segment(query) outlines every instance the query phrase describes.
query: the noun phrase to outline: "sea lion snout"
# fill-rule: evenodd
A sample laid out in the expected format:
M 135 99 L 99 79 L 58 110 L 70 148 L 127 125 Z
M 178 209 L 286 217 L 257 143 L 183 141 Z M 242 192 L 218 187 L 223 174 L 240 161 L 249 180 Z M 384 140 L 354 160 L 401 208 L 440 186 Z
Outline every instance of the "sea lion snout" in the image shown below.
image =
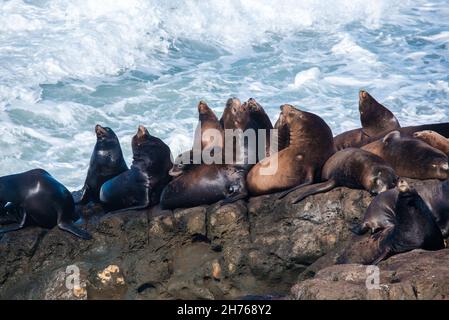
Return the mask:
M 99 138 L 103 137 L 107 135 L 107 130 L 105 128 L 98 124 L 96 124 L 95 128 L 95 132 L 97 136 L 97 138 Z
M 360 90 L 359 94 L 359 98 L 360 100 L 364 100 L 368 98 L 368 96 L 369 96 L 367 92 L 363 90 Z
M 148 130 L 142 125 L 139 125 L 138 127 L 137 134 L 136 134 L 138 138 L 141 138 L 148 134 Z

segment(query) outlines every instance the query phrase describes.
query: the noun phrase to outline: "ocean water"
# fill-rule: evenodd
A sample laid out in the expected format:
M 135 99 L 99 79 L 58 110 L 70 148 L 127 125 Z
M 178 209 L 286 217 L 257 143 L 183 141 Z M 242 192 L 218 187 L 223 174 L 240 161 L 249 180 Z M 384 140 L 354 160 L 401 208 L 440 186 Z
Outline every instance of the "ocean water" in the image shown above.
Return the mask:
M 336 134 L 359 126 L 358 105 L 358 91 L 363 88 L 395 112 L 402 125 L 449 121 L 449 0 L 441 1 L 281 0 L 274 7 L 269 0 L 223 1 L 190 0 L 182 1 L 102 0 L 0 0 L 0 176 L 39 167 L 46 169 L 72 190 L 83 184 L 95 138 L 93 129 L 96 123 L 112 127 L 119 136 L 127 163 L 131 161 L 130 141 L 139 124 L 145 125 L 151 133 L 163 139 L 175 154 L 190 148 L 197 119 L 196 105 L 203 98 L 220 116 L 227 98 L 237 95 L 242 101 L 254 96 L 264 107 L 274 122 L 281 104 L 289 103 L 322 116 Z

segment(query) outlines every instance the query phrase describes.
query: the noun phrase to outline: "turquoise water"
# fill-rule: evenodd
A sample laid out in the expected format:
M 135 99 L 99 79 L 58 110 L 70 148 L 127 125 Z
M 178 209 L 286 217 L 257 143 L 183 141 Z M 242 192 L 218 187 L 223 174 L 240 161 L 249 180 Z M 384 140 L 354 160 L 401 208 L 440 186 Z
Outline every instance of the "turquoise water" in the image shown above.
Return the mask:
M 254 96 L 265 108 L 274 122 L 281 104 L 290 103 L 323 116 L 336 134 L 359 126 L 357 103 L 358 91 L 365 88 L 394 112 L 403 125 L 444 121 L 449 121 L 449 1 L 277 1 L 275 8 L 266 0 L 228 1 L 165 1 L 45 0 L 27 1 L 11 0 L 0 2 L 0 176 L 41 166 L 73 190 L 82 185 L 95 139 L 93 128 L 96 123 L 112 127 L 119 137 L 128 163 L 131 159 L 130 141 L 139 124 L 145 125 L 151 133 L 162 138 L 176 154 L 190 147 L 196 122 L 196 104 L 202 98 L 220 115 L 227 97 L 238 96 L 242 101 Z

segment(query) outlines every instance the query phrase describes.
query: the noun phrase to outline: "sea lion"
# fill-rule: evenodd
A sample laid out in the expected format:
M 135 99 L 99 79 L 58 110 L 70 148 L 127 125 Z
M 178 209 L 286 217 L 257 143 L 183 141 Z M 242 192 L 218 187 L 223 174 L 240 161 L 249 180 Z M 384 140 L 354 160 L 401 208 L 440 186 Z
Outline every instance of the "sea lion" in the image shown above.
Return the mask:
M 249 172 L 247 178 L 248 189 L 252 195 L 258 195 L 280 191 L 303 184 L 312 184 L 315 180 L 321 176 L 321 169 L 327 159 L 335 152 L 331 130 L 324 120 L 315 114 L 299 110 L 290 105 L 285 104 L 281 106 L 281 113 L 290 129 L 290 139 L 288 147 L 264 159 L 255 165 Z
M 247 192 L 245 184 L 245 171 L 241 168 L 230 165 L 205 165 L 203 164 L 190 169 L 170 182 L 164 189 L 161 195 L 160 204 L 163 209 L 170 209 L 192 207 L 203 205 L 211 204 L 224 199 L 224 203 L 230 203 L 247 197 Z
M 136 134 L 132 139 L 133 162 L 130 169 L 104 183 L 100 190 L 100 199 L 105 208 L 109 211 L 124 209 L 128 210 L 135 209 L 144 209 L 149 207 L 158 203 L 161 191 L 169 181 L 170 177 L 168 173 L 172 166 L 170 149 L 162 140 L 149 134 L 148 130 L 144 126 L 140 125 Z
M 440 230 L 434 220 L 430 210 L 415 189 L 411 188 L 405 180 L 401 179 L 398 183 L 397 188 L 391 189 L 376 196 L 366 211 L 361 225 L 354 231 L 360 235 L 370 231 L 373 237 L 378 243 L 378 252 L 370 264 L 376 264 L 392 255 L 399 253 L 408 251 L 419 248 L 427 250 L 438 250 L 444 248 L 444 244 L 443 237 Z M 340 260 L 339 263 L 345 262 Z
M 425 179 L 437 179 L 444 180 L 448 178 L 449 171 L 448 160 L 447 156 L 442 152 L 430 146 L 426 143 L 420 140 L 414 138 L 402 137 L 399 131 L 393 131 L 380 140 L 378 140 L 362 147 L 361 149 L 374 153 L 388 162 L 399 176 L 424 180 Z
M 399 122 L 391 111 L 373 98 L 368 92 L 361 90 L 359 93 L 359 106 L 360 120 L 363 128 L 348 131 L 334 137 L 334 142 L 337 150 L 339 150 L 350 147 L 359 147 L 376 140 L 380 137 L 388 133 L 401 127 Z
M 76 204 L 85 204 L 91 201 L 98 203 L 99 201 L 99 192 L 103 183 L 124 172 L 129 169 L 128 168 L 125 162 L 119 141 L 116 135 L 112 129 L 97 124 L 95 127 L 95 131 L 97 139 L 94 149 L 91 156 L 88 172 L 85 181 L 84 186 L 81 190 L 80 196 L 74 196 Z
M 271 140 L 271 133 L 273 126 L 268 116 L 263 108 L 254 98 L 250 98 L 247 102 L 241 103 L 239 99 L 234 97 L 227 100 L 225 108 L 220 122 L 225 130 L 232 129 L 236 133 L 236 137 L 231 137 L 225 134 L 225 139 L 232 139 L 232 150 L 226 150 L 227 153 L 232 152 L 233 156 L 232 161 L 237 162 L 237 145 L 243 146 L 243 150 L 239 149 L 240 154 L 243 154 L 243 168 L 248 170 L 256 163 L 270 154 Z M 249 141 L 250 136 L 254 138 Z
M 419 131 L 414 133 L 413 136 L 414 137 L 421 140 L 425 142 L 431 146 L 441 151 L 447 155 L 448 153 L 449 155 L 449 139 L 434 131 L 429 130 L 425 130 L 423 131 Z
M 38 226 L 50 229 L 57 225 L 61 229 L 69 232 L 83 239 L 92 239 L 91 235 L 87 232 L 75 226 L 73 222 L 80 218 L 75 212 L 75 204 L 72 196 L 65 186 L 52 177 L 49 173 L 42 169 L 35 169 L 26 172 L 0 177 L 0 202 L 6 204 L 3 210 L 12 216 L 15 216 L 18 221 L 1 228 L 0 229 L 0 234 L 21 229 L 27 226 Z
M 343 186 L 354 189 L 364 189 L 374 195 L 395 187 L 397 181 L 397 177 L 393 169 L 381 158 L 369 152 L 360 149 L 352 148 L 348 148 L 343 150 L 338 151 L 327 160 L 323 167 L 321 175 L 321 183 L 293 188 L 282 193 L 280 197 L 281 198 L 293 191 L 300 189 L 292 203 L 296 203 L 309 196 L 315 194 L 328 191 L 339 186 Z

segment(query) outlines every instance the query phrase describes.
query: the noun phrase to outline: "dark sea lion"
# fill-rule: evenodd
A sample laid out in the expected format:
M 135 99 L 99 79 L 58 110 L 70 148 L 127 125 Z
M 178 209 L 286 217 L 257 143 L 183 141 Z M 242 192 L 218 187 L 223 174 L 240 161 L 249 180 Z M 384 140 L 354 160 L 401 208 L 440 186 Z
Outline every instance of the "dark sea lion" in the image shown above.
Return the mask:
M 166 186 L 161 195 L 160 204 L 163 209 L 170 209 L 192 207 L 214 203 L 224 199 L 224 203 L 230 203 L 247 197 L 247 193 L 245 183 L 245 170 L 231 165 L 216 165 L 200 165 L 183 172 L 183 174 L 177 177 Z
M 363 128 L 355 129 L 345 132 L 334 137 L 334 142 L 337 150 L 339 150 L 350 147 L 360 147 L 375 140 L 392 131 L 400 128 L 400 124 L 392 112 L 373 98 L 368 92 L 361 90 L 359 93 L 359 106 L 360 120 Z
M 281 112 L 290 130 L 290 139 L 288 147 L 262 160 L 253 167 L 248 174 L 247 179 L 248 190 L 254 195 L 258 195 L 285 190 L 303 184 L 311 184 L 321 177 L 321 168 L 330 156 L 335 152 L 331 130 L 324 120 L 315 114 L 299 110 L 290 105 L 282 105 Z
M 84 186 L 81 191 L 79 200 L 75 195 L 75 202 L 81 204 L 85 204 L 91 201 L 98 203 L 100 189 L 104 182 L 109 180 L 127 170 L 128 168 L 124 159 L 119 141 L 113 130 L 107 127 L 103 127 L 97 124 L 95 127 L 95 132 L 97 137 L 97 141 L 90 159 L 89 169 L 85 181 Z
M 393 169 L 381 158 L 369 152 L 360 149 L 350 148 L 338 151 L 327 160 L 323 167 L 321 175 L 321 183 L 305 186 L 293 188 L 283 193 L 280 198 L 295 190 L 300 189 L 292 203 L 296 203 L 311 195 L 328 191 L 339 186 L 343 186 L 354 189 L 364 189 L 374 195 L 395 187 L 397 181 L 397 177 Z
M 80 218 L 75 212 L 75 204 L 71 193 L 59 182 L 55 179 L 47 172 L 41 169 L 36 169 L 22 173 L 0 177 L 0 202 L 7 205 L 3 210 L 16 217 L 18 221 L 1 228 L 0 229 L 0 234 L 21 229 L 27 226 L 38 226 L 50 229 L 57 225 L 61 229 L 69 232 L 83 239 L 91 239 L 91 235 L 87 232 L 75 226 L 73 222 Z
M 449 155 L 449 139 L 434 131 L 429 130 L 425 130 L 423 131 L 419 131 L 414 133 L 413 136 L 414 137 L 421 140 L 425 142 L 431 146 L 441 151 L 447 155 L 448 153 Z
M 380 140 L 378 140 L 362 147 L 362 149 L 373 153 L 384 159 L 388 163 L 392 166 L 398 176 L 420 179 L 437 179 L 444 180 L 448 178 L 449 171 L 448 160 L 447 156 L 441 151 L 430 146 L 426 143 L 420 140 L 414 138 L 402 137 L 399 131 L 393 131 Z
M 401 127 L 398 121 L 392 112 L 387 108 L 375 100 L 368 92 L 361 90 L 359 93 L 359 106 L 360 120 L 362 125 L 362 129 L 363 133 L 369 137 L 376 137 L 388 133 Z
M 424 201 L 419 195 L 416 190 L 410 187 L 407 182 L 401 179 L 398 183 L 397 188 L 389 190 L 378 195 L 371 203 L 366 212 L 363 220 L 358 230 L 354 230 L 359 234 L 363 234 L 369 231 L 372 233 L 372 238 L 378 242 L 378 251 L 375 257 L 374 256 L 370 264 L 376 264 L 392 255 L 420 248 L 426 250 L 438 250 L 444 248 L 444 244 L 443 237 L 440 230 L 434 220 L 431 212 Z M 344 263 L 344 257 L 338 263 Z
M 141 125 L 132 140 L 133 161 L 130 169 L 103 184 L 100 191 L 100 199 L 105 208 L 109 211 L 124 209 L 144 209 L 158 203 L 161 191 L 169 181 L 170 177 L 168 173 L 172 166 L 170 149 L 162 140 L 149 134 L 147 129 Z

